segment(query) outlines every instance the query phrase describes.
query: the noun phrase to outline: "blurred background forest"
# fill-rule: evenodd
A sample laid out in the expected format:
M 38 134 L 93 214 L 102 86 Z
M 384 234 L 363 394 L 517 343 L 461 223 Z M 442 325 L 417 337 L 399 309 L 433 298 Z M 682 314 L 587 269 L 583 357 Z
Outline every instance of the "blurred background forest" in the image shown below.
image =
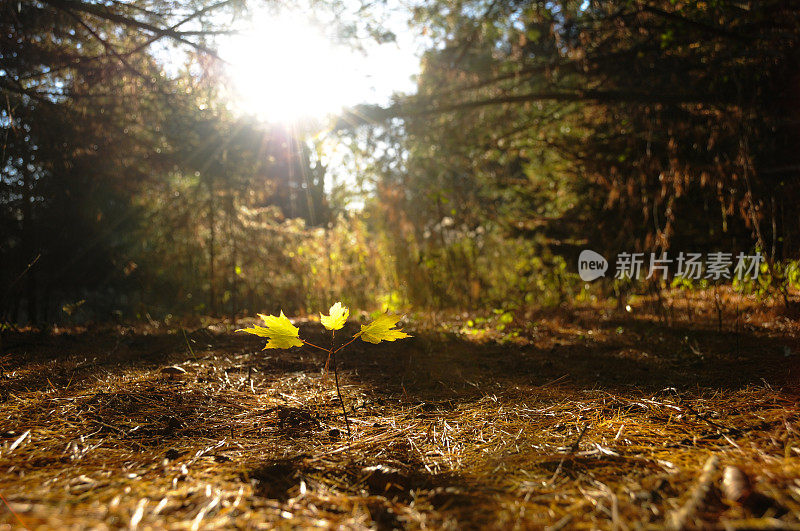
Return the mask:
M 781 0 L 585 0 L 573 1 L 419 0 L 404 4 L 405 29 L 422 47 L 415 93 L 397 93 L 384 103 L 367 102 L 332 116 L 280 122 L 243 113 L 231 106 L 218 47 L 254 9 L 286 9 L 281 3 L 232 0 L 0 0 L 0 273 L 2 321 L 18 323 L 55 323 L 190 315 L 239 316 L 261 311 L 313 312 L 338 299 L 355 308 L 491 310 L 553 305 L 663 287 L 674 279 L 660 278 L 633 287 L 609 279 L 587 286 L 576 276 L 577 252 L 586 247 L 610 256 L 618 252 L 761 252 L 767 259 L 759 285 L 735 285 L 788 302 L 800 274 L 800 3 Z M 399 37 L 385 26 L 385 2 L 312 2 L 307 12 L 334 14 L 333 37 L 355 48 L 366 41 L 393 42 Z M 261 50 L 269 84 L 289 83 L 265 58 L 284 50 Z M 326 91 L 326 78 L 314 90 Z

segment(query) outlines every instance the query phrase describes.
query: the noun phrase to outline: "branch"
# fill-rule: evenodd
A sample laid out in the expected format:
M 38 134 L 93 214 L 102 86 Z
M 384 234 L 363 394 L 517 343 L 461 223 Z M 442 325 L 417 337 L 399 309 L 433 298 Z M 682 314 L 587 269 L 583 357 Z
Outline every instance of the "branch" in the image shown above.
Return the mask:
M 183 36 L 194 35 L 228 35 L 237 33 L 232 31 L 186 31 L 176 32 L 177 28 L 198 17 L 231 3 L 234 0 L 224 0 L 199 10 L 186 17 L 175 24 L 167 28 L 165 31 L 173 32 L 177 35 Z M 128 56 L 142 50 L 168 34 L 162 33 L 155 36 L 126 53 Z M 214 52 L 214 58 L 220 59 Z
M 406 102 L 395 104 L 386 108 L 375 105 L 363 105 L 347 111 L 341 115 L 334 126 L 334 130 L 346 130 L 364 125 L 381 123 L 393 118 L 405 118 L 426 116 L 485 107 L 513 104 L 539 102 L 592 102 L 598 104 L 627 103 L 636 104 L 693 105 L 725 105 L 734 103 L 709 94 L 698 95 L 690 94 L 667 94 L 614 90 L 584 89 L 586 90 L 529 92 L 439 105 L 432 103 L 428 106 L 424 106 L 426 102 L 430 102 L 435 98 L 429 97 L 408 98 Z
M 482 15 L 475 26 L 467 37 L 458 56 L 453 61 L 453 66 L 455 67 L 459 65 L 464 58 L 474 42 L 480 31 L 481 26 L 480 25 L 482 20 L 488 18 L 498 3 L 498 0 L 495 0 L 491 2 Z
M 663 18 L 691 26 L 702 30 L 707 33 L 743 42 L 750 42 L 749 38 L 721 27 L 694 20 L 689 19 L 675 12 L 668 12 L 658 8 L 648 5 L 641 6 L 642 11 L 650 13 Z
M 79 16 L 71 11 L 67 11 L 68 15 L 77 21 L 82 26 L 101 44 L 108 54 L 112 55 L 119 60 L 122 65 L 135 75 L 143 80 L 148 84 L 153 84 L 150 78 L 135 68 L 113 48 L 113 46 L 104 39 L 90 26 Z
M 532 92 L 520 94 L 516 94 L 429 107 L 416 110 L 409 109 L 409 104 L 399 104 L 386 108 L 372 108 L 372 112 L 379 121 L 395 117 L 404 117 L 423 116 L 500 105 L 547 101 L 558 102 L 593 102 L 603 104 L 610 103 L 671 104 L 722 104 L 729 103 L 711 95 L 694 95 L 658 94 L 643 92 L 609 91 L 595 90 L 591 89 L 568 92 Z M 358 117 L 354 113 L 342 118 L 343 121 L 351 120 L 351 125 L 355 126 L 370 122 L 369 118 Z
M 100 5 L 94 4 L 88 4 L 79 0 L 42 0 L 42 2 L 60 10 L 86 13 L 96 17 L 128 27 L 151 32 L 160 38 L 165 36 L 192 47 L 217 59 L 221 60 L 217 52 L 201 44 L 185 39 L 181 32 L 168 28 L 162 28 L 109 10 Z

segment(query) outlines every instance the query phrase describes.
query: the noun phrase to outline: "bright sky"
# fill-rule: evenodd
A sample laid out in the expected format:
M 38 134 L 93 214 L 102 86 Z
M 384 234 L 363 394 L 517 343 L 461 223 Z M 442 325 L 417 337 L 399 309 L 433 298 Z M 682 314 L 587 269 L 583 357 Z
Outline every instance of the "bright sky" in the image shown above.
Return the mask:
M 240 34 L 221 42 L 219 53 L 229 63 L 228 72 L 234 93 L 232 97 L 234 105 L 242 112 L 255 115 L 265 121 L 289 123 L 302 118 L 322 118 L 343 108 L 360 103 L 386 103 L 393 92 L 413 92 L 416 87 L 411 77 L 419 71 L 419 58 L 416 54 L 417 48 L 409 32 L 397 31 L 397 42 L 380 44 L 374 40 L 362 41 L 363 52 L 334 42 L 325 34 L 325 29 L 316 25 L 302 12 L 284 12 L 280 14 L 264 9 L 253 14 L 252 21 Z

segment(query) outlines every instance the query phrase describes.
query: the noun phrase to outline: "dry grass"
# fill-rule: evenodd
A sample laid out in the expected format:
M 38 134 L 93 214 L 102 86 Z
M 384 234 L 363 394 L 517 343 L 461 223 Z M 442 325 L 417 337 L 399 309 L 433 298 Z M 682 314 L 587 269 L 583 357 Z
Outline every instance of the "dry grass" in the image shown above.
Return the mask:
M 713 310 L 694 304 L 695 316 L 667 324 L 645 314 L 621 320 L 598 311 L 568 310 L 530 322 L 517 343 L 476 342 L 449 331 L 461 328 L 452 319 L 432 330 L 417 322 L 416 339 L 389 345 L 359 345 L 343 357 L 344 392 L 352 412 L 353 441 L 347 442 L 331 375 L 320 374 L 324 360 L 312 351 L 260 352 L 256 338 L 231 334 L 223 324 L 190 333 L 194 354 L 189 354 L 181 332 L 145 328 L 83 332 L 74 329 L 43 336 L 28 331 L 6 337 L 5 379 L 0 380 L 0 492 L 14 512 L 0 510 L 0 528 L 16 527 L 20 518 L 29 529 L 139 528 L 166 529 L 332 527 L 357 528 L 664 528 L 684 512 L 684 527 L 751 528 L 800 528 L 800 409 L 797 383 L 800 360 L 797 323 L 740 301 L 739 324 L 728 315 L 720 333 Z M 723 499 L 719 482 L 725 466 L 736 466 L 750 480 L 754 494 L 738 502 Z M 186 377 L 170 379 L 158 371 L 171 362 L 188 370 Z M 323 341 L 317 324 L 306 323 L 303 333 Z M 701 470 L 713 455 L 718 461 L 701 481 Z

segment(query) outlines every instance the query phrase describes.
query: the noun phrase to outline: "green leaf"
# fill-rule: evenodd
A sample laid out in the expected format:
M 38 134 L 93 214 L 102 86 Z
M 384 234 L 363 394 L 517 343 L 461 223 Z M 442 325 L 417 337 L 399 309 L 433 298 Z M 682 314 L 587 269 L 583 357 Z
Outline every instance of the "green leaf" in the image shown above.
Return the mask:
M 265 322 L 266 327 L 255 325 L 251 328 L 240 329 L 236 330 L 259 336 L 268 338 L 267 344 L 265 345 L 264 350 L 274 348 L 289 348 L 302 346 L 303 342 L 299 338 L 299 329 L 293 325 L 281 310 L 280 316 L 276 316 L 260 314 L 257 315 Z
M 369 324 L 361 326 L 361 330 L 356 334 L 356 338 L 360 336 L 363 341 L 377 344 L 383 341 L 392 341 L 412 336 L 398 329 L 394 328 L 401 317 L 384 314 L 379 316 Z
M 344 326 L 349 316 L 349 309 L 343 306 L 341 302 L 337 302 L 329 308 L 329 315 L 320 314 L 321 322 L 324 327 L 329 330 L 339 330 Z

